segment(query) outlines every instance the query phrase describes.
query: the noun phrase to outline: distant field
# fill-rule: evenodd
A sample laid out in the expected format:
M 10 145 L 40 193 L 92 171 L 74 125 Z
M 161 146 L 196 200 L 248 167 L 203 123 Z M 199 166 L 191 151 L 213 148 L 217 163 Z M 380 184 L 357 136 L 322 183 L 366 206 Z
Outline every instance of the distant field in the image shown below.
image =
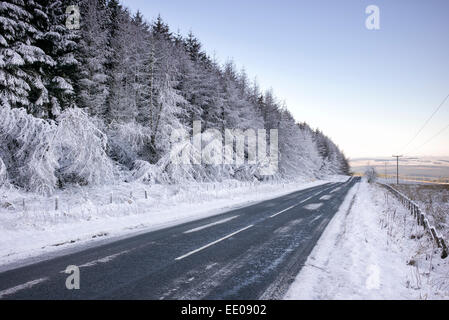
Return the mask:
M 418 159 L 414 158 L 404 158 L 400 160 L 400 165 L 399 170 L 400 176 L 414 177 L 421 178 L 425 177 L 434 178 L 449 178 L 449 159 L 435 158 Z M 376 158 L 372 159 L 365 158 L 361 159 L 353 159 L 349 161 L 353 172 L 364 173 L 367 167 L 374 167 L 379 174 L 396 175 L 396 161 L 392 158 Z

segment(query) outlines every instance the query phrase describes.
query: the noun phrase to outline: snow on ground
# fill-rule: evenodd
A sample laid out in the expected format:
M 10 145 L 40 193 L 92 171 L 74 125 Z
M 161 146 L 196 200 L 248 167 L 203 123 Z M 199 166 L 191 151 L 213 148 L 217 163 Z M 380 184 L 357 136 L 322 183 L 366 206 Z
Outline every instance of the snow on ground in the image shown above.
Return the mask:
M 54 197 L 49 198 L 12 190 L 0 190 L 0 271 L 35 261 L 35 256 L 54 254 L 66 250 L 72 250 L 93 242 L 111 241 L 126 236 L 158 229 L 214 215 L 259 201 L 276 197 L 299 190 L 333 181 L 344 181 L 348 177 L 334 176 L 320 181 L 299 181 L 287 183 L 272 182 L 254 183 L 231 181 L 176 186 L 160 185 L 146 185 L 138 183 L 125 183 L 97 188 L 89 187 L 74 188 L 58 192 Z M 147 191 L 147 200 L 144 196 Z
M 429 221 L 430 225 L 434 226 L 439 234 L 441 234 L 445 239 L 449 239 L 449 223 L 448 219 L 449 205 L 449 185 L 435 184 L 402 184 L 392 186 L 405 195 L 413 201 L 426 213 L 426 217 Z
M 441 260 L 439 250 L 435 248 L 429 238 L 416 223 L 408 211 L 389 193 L 381 187 L 362 181 L 351 189 L 339 211 L 332 220 L 309 257 L 306 263 L 287 293 L 284 299 L 449 299 L 449 259 Z

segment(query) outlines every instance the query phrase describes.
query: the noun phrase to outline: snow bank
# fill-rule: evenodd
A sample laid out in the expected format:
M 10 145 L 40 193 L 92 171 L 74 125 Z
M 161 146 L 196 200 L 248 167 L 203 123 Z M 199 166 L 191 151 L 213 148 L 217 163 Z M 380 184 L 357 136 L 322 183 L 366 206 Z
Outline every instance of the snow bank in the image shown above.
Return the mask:
M 404 299 L 449 298 L 449 286 L 441 279 L 446 278 L 449 270 L 448 261 L 440 259 L 438 253 L 416 224 L 408 211 L 403 208 L 399 202 L 384 190 L 362 181 L 350 191 L 340 209 L 323 234 L 301 271 L 285 296 L 285 299 Z

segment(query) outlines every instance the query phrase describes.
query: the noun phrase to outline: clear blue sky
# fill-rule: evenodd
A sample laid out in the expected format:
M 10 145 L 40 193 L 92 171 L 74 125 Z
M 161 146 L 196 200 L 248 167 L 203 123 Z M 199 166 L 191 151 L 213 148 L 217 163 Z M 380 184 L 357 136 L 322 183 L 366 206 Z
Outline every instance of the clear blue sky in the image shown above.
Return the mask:
M 245 67 L 250 77 L 256 77 L 264 89 L 272 87 L 279 98 L 286 101 L 289 109 L 298 121 L 306 121 L 313 127 L 318 127 L 333 139 L 351 158 L 371 156 L 389 156 L 394 153 L 404 153 L 404 147 L 449 92 L 449 0 L 311 0 L 307 1 L 295 0 L 125 0 L 121 2 L 135 12 L 138 8 L 149 21 L 160 14 L 173 30 L 186 34 L 191 30 L 198 37 L 209 54 L 215 54 L 221 63 L 232 57 L 239 67 Z M 449 101 L 410 146 L 411 152 L 449 123 Z M 449 133 L 449 129 L 416 153 L 420 155 L 449 156 Z M 372 4 L 380 7 L 380 30 L 372 31 L 365 29 L 365 8 Z

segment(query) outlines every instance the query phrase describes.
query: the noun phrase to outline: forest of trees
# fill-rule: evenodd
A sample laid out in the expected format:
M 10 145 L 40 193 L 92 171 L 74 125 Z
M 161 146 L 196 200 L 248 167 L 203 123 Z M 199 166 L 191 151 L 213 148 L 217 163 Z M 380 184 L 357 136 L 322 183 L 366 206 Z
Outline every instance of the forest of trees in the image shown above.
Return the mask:
M 193 164 L 180 167 L 170 163 L 170 133 L 176 129 L 184 129 L 191 133 L 193 121 L 200 120 L 204 131 L 209 128 L 268 129 L 279 129 L 279 169 L 275 179 L 289 179 L 297 177 L 319 177 L 329 174 L 349 174 L 349 164 L 338 146 L 320 131 L 311 129 L 306 123 L 297 123 L 284 104 L 275 97 L 272 91 L 261 92 L 257 82 L 249 80 L 245 70 L 238 70 L 232 61 L 220 64 L 203 51 L 200 41 L 191 33 L 186 36 L 173 32 L 160 16 L 148 23 L 140 12 L 132 14 L 116 0 L 9 0 L 0 3 L 0 184 L 7 183 L 29 191 L 49 194 L 70 184 L 84 185 L 139 180 L 150 183 L 178 183 L 185 180 L 208 181 L 219 181 L 230 178 L 242 180 L 267 179 L 258 173 L 257 166 L 245 164 L 233 165 L 218 165 Z M 80 9 L 80 29 L 66 28 L 66 7 L 76 4 Z

